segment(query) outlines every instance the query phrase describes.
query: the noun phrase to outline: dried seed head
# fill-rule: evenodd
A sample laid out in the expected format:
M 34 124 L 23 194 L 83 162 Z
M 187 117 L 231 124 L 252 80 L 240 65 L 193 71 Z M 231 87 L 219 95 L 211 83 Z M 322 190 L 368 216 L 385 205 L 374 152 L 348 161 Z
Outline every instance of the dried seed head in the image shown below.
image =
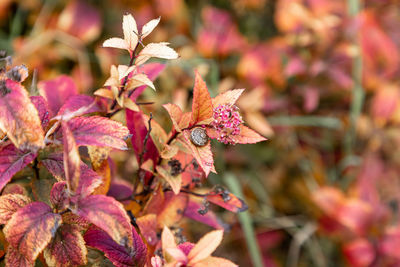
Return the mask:
M 196 127 L 191 130 L 190 136 L 191 142 L 195 145 L 200 147 L 204 146 L 208 143 L 209 139 L 209 138 L 205 129 L 201 127 Z

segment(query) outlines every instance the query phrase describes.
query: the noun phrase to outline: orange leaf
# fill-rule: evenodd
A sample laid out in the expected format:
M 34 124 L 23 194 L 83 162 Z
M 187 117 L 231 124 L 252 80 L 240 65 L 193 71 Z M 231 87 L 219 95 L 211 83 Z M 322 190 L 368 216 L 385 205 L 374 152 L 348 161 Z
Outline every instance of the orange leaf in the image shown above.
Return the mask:
M 221 243 L 223 235 L 223 230 L 215 230 L 209 233 L 208 233 L 197 242 L 197 243 L 192 249 L 188 255 L 188 257 L 190 264 L 194 264 L 210 256 L 219 245 Z
M 169 171 L 165 169 L 161 166 L 157 166 L 156 169 L 158 173 L 162 178 L 166 180 L 171 187 L 175 195 L 179 194 L 181 187 L 182 177 L 180 174 L 175 176 L 171 175 L 170 171 Z
M 251 129 L 243 125 L 241 125 L 240 128 L 240 134 L 237 136 L 232 136 L 233 140 L 234 138 L 236 142 L 240 144 L 253 144 L 258 142 L 268 140 L 262 136 Z
M 202 79 L 200 75 L 196 71 L 195 83 L 193 91 L 193 95 L 192 114 L 191 124 L 195 124 L 199 122 L 207 120 L 212 118 L 213 112 L 213 108 L 212 101 L 205 82 Z
M 172 121 L 174 127 L 176 131 L 180 132 L 181 130 L 179 123 L 181 120 L 183 114 L 182 111 L 178 105 L 172 104 L 169 103 L 162 106 L 165 108 L 169 114 Z
M 137 218 L 136 222 L 139 227 L 141 233 L 148 244 L 152 246 L 156 244 L 158 242 L 157 233 L 157 218 L 156 214 L 147 214 L 147 215 Z
M 171 226 L 177 223 L 182 218 L 188 202 L 188 196 L 185 194 L 181 194 L 175 195 L 171 192 L 165 192 L 165 198 L 162 209 L 157 215 L 157 220 L 159 228 L 161 228 L 164 226 Z
M 198 147 L 192 144 L 190 140 L 190 131 L 186 129 L 183 133 L 185 143 L 190 149 L 194 157 L 205 173 L 206 177 L 208 176 L 208 175 L 211 171 L 215 173 L 216 173 L 214 166 L 213 156 L 210 143 L 202 147 Z

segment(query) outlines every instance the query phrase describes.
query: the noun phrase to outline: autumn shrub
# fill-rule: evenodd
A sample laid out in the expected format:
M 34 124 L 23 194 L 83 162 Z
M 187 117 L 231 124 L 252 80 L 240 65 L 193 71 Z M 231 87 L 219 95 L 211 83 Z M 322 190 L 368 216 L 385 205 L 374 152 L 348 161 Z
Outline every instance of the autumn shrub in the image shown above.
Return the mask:
M 127 50 L 130 60 L 128 65 L 111 66 L 110 75 L 102 87 L 94 92 L 94 96 L 79 94 L 73 79 L 65 75 L 37 82 L 38 95 L 29 95 L 23 84 L 30 73 L 25 65 L 13 66 L 11 57 L 4 54 L 2 60 L 4 64 L 0 73 L 0 130 L 1 135 L 0 154 L 0 223 L 4 225 L 2 234 L 6 266 L 34 266 L 36 261 L 51 266 L 94 266 L 108 261 L 117 266 L 236 266 L 230 260 L 210 256 L 222 239 L 224 226 L 209 209 L 210 203 L 234 212 L 244 211 L 248 208 L 243 201 L 221 186 L 206 191 L 200 187 L 211 171 L 216 173 L 210 139 L 229 145 L 255 143 L 266 139 L 245 125 L 236 102 L 244 89 L 229 90 L 212 98 L 205 83 L 199 74 L 195 74 L 192 108 L 188 113 L 175 104 L 162 105 L 172 121 L 172 128 L 166 132 L 157 122 L 157 118 L 142 111 L 138 98 L 143 91 L 156 88 L 152 81 L 164 67 L 158 63 L 146 63 L 152 58 L 175 60 L 179 55 L 164 42 L 154 43 L 145 43 L 145 39 L 159 23 L 160 18 L 151 20 L 139 30 L 132 15 L 128 14 L 123 16 L 122 26 L 124 38 L 111 38 L 104 41 L 103 47 Z M 188 241 L 181 235 L 178 222 L 184 217 L 199 221 L 217 229 L 205 235 L 196 244 Z M 134 176 L 118 180 L 113 178 L 117 170 L 112 158 L 116 151 L 124 151 L 135 155 L 138 168 Z M 122 122 L 112 119 L 119 113 L 125 114 Z M 90 252 L 101 251 L 105 256 L 94 257 Z

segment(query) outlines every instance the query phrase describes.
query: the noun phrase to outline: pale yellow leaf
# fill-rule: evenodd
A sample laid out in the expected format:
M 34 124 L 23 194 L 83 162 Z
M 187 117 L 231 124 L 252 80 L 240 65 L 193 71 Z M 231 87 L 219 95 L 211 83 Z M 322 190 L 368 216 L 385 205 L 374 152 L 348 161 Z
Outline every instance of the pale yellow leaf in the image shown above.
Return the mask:
M 238 99 L 242 93 L 243 93 L 244 89 L 233 89 L 235 90 L 230 90 L 224 93 L 218 95 L 214 98 L 212 99 L 212 103 L 214 108 L 218 106 L 218 105 L 225 104 L 233 105 Z
M 143 39 L 150 34 L 159 23 L 160 21 L 160 17 L 156 19 L 154 19 L 145 24 L 142 28 L 142 30 L 141 35 Z
M 135 20 L 131 14 L 124 15 L 123 22 L 122 28 L 123 27 L 124 38 L 127 44 L 128 48 L 128 50 L 133 51 L 135 48 L 138 42 L 138 35 L 137 25 Z
M 114 99 L 112 91 L 104 88 L 101 88 L 97 90 L 94 93 L 94 95 L 110 99 Z
M 131 110 L 139 112 L 139 108 L 135 102 L 134 102 L 129 98 L 124 98 L 124 101 L 123 106 Z
M 159 43 L 152 43 L 148 44 L 145 48 L 143 48 L 139 54 L 139 55 L 136 60 L 136 65 L 140 65 L 145 63 L 146 61 L 152 57 L 154 57 L 166 59 L 174 59 L 178 58 L 178 55 L 175 50 L 169 47 L 167 42 L 161 42 Z
M 114 38 L 116 37 L 108 39 L 103 42 L 103 47 L 108 47 L 122 49 L 128 49 L 128 45 L 126 41 L 125 40 L 120 38 Z
M 135 87 L 143 85 L 147 85 L 148 86 L 154 90 L 156 90 L 154 85 L 152 81 L 146 76 L 148 75 L 142 74 L 136 74 L 131 78 L 131 82 L 132 80 L 135 81 L 138 85 Z
M 213 251 L 218 247 L 222 240 L 223 234 L 223 230 L 217 230 L 210 232 L 201 238 L 193 248 L 188 255 L 189 260 L 190 264 L 194 264 L 210 256 Z

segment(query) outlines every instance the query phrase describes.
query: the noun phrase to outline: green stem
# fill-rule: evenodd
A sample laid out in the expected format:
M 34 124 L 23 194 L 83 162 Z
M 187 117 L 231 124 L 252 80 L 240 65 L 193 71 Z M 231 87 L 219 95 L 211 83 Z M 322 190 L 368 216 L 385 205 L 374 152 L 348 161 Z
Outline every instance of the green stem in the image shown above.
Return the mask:
M 243 229 L 251 259 L 254 267 L 264 267 L 262 257 L 259 246 L 257 242 L 254 229 L 252 220 L 249 211 L 238 213 L 238 217 L 240 222 Z M 242 199 L 244 199 L 243 194 L 241 190 L 241 186 L 236 178 L 232 173 L 228 173 L 224 176 L 224 180 L 231 192 Z

